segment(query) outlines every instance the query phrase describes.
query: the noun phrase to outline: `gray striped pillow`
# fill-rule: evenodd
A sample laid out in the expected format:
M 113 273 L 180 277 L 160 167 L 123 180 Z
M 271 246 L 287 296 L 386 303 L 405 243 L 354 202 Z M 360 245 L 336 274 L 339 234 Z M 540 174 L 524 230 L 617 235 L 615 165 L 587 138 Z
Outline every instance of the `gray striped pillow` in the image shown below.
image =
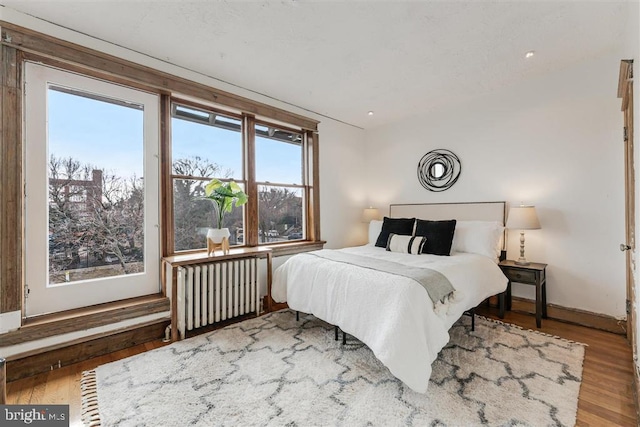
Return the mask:
M 390 234 L 387 241 L 386 250 L 393 252 L 413 254 L 421 254 L 427 239 L 423 236 L 410 236 L 391 233 Z

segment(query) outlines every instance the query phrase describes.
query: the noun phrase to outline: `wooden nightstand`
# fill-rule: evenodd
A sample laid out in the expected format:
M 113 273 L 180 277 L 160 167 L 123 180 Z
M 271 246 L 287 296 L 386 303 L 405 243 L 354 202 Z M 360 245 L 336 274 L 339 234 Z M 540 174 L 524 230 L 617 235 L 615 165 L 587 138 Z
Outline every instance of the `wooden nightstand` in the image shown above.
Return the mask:
M 541 325 L 542 318 L 547 318 L 546 289 L 546 270 L 547 264 L 537 263 L 531 263 L 528 265 L 518 265 L 512 260 L 500 261 L 499 266 L 509 281 L 506 293 L 506 309 L 511 310 L 511 283 L 514 282 L 536 286 L 536 324 L 539 329 Z

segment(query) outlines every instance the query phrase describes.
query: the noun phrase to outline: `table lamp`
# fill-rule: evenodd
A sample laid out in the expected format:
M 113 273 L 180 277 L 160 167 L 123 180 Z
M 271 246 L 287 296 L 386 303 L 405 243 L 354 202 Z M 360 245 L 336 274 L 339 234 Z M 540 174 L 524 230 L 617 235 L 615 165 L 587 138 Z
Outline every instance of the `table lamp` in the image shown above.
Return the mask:
M 377 208 L 369 207 L 364 209 L 362 217 L 362 222 L 370 223 L 372 220 L 376 220 L 379 219 L 379 212 Z
M 520 229 L 520 256 L 515 263 L 519 265 L 527 265 L 531 264 L 525 259 L 525 243 L 524 230 L 540 229 L 541 227 L 534 206 L 527 206 L 522 205 L 510 208 L 508 219 L 506 225 L 507 228 L 512 229 Z

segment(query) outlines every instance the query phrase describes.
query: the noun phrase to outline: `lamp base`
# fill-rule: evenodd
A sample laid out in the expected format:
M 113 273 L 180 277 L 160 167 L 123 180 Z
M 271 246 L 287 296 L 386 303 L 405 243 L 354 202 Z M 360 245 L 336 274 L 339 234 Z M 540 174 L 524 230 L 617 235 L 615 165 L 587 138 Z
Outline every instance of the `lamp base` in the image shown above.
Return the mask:
M 524 231 L 523 229 L 520 233 L 520 256 L 516 262 L 515 260 L 515 264 L 525 266 L 530 264 L 531 263 L 527 261 L 525 257 L 525 245 L 524 247 L 525 240 Z

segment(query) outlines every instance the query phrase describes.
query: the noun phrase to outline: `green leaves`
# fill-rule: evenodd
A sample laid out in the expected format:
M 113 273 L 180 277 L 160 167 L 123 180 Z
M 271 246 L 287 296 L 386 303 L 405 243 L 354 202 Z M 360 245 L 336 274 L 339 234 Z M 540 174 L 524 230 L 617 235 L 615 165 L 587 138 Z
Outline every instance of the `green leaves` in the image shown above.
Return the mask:
M 247 203 L 248 197 L 242 190 L 240 186 L 234 181 L 230 181 L 229 183 L 229 187 L 233 192 L 233 194 L 236 199 L 236 206 L 241 206 Z
M 222 228 L 225 214 L 231 212 L 234 205 L 237 207 L 241 206 L 247 203 L 248 197 L 243 191 L 241 187 L 233 180 L 226 182 L 220 181 L 219 179 L 213 178 L 205 187 L 205 198 L 209 199 L 215 202 L 218 224 L 218 228 Z

